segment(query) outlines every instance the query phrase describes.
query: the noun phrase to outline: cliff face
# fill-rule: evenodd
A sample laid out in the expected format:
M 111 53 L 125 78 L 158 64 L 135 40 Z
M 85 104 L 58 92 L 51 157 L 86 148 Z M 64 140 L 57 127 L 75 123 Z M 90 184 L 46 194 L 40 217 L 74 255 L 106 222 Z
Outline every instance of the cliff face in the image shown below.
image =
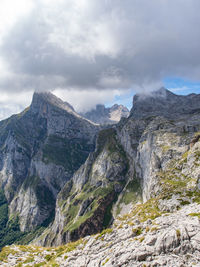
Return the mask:
M 127 118 L 129 115 L 129 111 L 125 106 L 116 104 L 109 108 L 110 107 L 106 108 L 104 105 L 100 105 L 100 104 L 96 106 L 96 108 L 88 112 L 82 114 L 82 116 L 96 123 L 101 124 L 115 124 L 119 122 L 122 117 Z
M 197 190 L 199 168 L 198 161 L 196 162 L 194 149 L 200 127 L 199 118 L 200 114 L 197 108 L 199 100 L 199 96 L 181 96 L 179 103 L 179 97 L 162 88 L 160 91 L 148 96 L 135 96 L 130 118 L 121 120 L 119 124 L 113 128 L 104 130 L 100 132 L 97 142 L 96 151 L 90 155 L 86 162 L 74 175 L 71 182 L 66 184 L 59 194 L 56 205 L 56 214 L 54 222 L 51 227 L 37 242 L 43 245 L 59 245 L 102 230 L 105 226 L 102 212 L 107 220 L 107 225 L 112 222 L 112 218 L 116 218 L 119 214 L 123 214 L 129 212 L 132 205 L 141 201 L 149 201 L 150 199 L 160 197 L 160 208 L 162 209 L 169 204 L 161 201 L 169 196 L 173 196 L 172 207 L 176 201 L 178 206 L 185 202 L 186 197 L 184 195 L 176 194 L 175 186 L 177 183 L 177 190 Z M 109 206 L 109 214 L 106 209 L 102 210 L 101 204 L 104 200 L 107 206 Z M 145 103 L 153 103 L 153 107 L 148 111 L 145 107 Z M 191 153 L 189 165 L 182 159 Z M 174 116 L 174 111 L 178 111 Z M 169 206 L 169 210 L 174 208 Z M 172 110 L 172 102 L 174 107 Z M 101 210 L 99 215 L 98 210 Z M 181 106 L 185 103 L 184 107 Z
M 90 267 L 105 266 L 171 266 L 191 266 L 199 264 L 200 254 L 199 248 L 200 240 L 200 128 L 199 94 L 179 97 L 163 89 L 148 96 L 135 96 L 131 116 L 127 119 L 122 120 L 113 128 L 103 130 L 99 132 L 95 151 L 91 153 L 84 164 L 76 171 L 71 180 L 67 182 L 58 195 L 56 206 L 56 213 L 54 222 L 33 242 L 47 246 L 65 244 L 58 248 L 52 247 L 51 249 L 39 248 L 31 246 L 23 250 L 19 247 L 13 246 L 2 252 L 15 263 L 24 262 L 28 256 L 33 258 L 35 263 L 57 264 L 61 266 L 78 266 L 82 265 Z M 111 228 L 96 235 L 88 236 L 100 231 L 109 224 Z M 153 102 L 153 107 L 146 109 L 145 103 Z M 73 243 L 64 244 L 78 239 L 84 237 Z M 0 265 L 5 266 L 3 260 Z
M 128 159 L 122 147 L 118 141 L 116 131 L 113 129 L 106 129 L 99 133 L 97 140 L 96 150 L 89 156 L 87 160 L 74 175 L 71 181 L 67 182 L 65 186 L 58 195 L 56 206 L 56 213 L 54 223 L 49 229 L 44 232 L 43 236 L 36 242 L 48 246 L 62 244 L 70 241 L 71 240 L 76 240 L 89 234 L 93 234 L 100 231 L 105 227 L 108 226 L 112 218 L 112 214 L 111 210 L 113 205 L 116 201 L 118 196 L 123 189 L 127 181 L 129 167 Z
M 35 93 L 30 107 L 20 114 L 14 115 L 8 119 L 0 122 L 0 185 L 6 198 L 6 200 L 9 210 L 9 216 L 8 221 L 15 218 L 19 223 L 21 232 L 30 231 L 41 225 L 46 226 L 53 219 L 56 199 L 58 193 L 68 180 L 70 180 L 74 172 L 84 163 L 90 152 L 94 150 L 96 134 L 99 128 L 97 126 L 76 114 L 69 104 L 63 102 L 59 99 L 49 93 Z

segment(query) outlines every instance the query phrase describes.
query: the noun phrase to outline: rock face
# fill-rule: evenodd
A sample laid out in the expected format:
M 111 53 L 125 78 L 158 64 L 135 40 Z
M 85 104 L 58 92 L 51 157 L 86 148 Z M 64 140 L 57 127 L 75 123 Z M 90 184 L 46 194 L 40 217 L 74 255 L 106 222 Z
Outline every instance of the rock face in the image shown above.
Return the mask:
M 96 108 L 88 112 L 81 114 L 84 117 L 96 123 L 101 124 L 114 124 L 119 122 L 122 117 L 123 117 L 127 118 L 129 115 L 129 111 L 125 106 L 116 104 L 109 108 L 107 108 L 103 105 L 100 104 L 96 106 Z
M 107 129 L 100 132 L 97 141 L 96 151 L 90 155 L 86 162 L 74 175 L 71 182 L 67 184 L 60 193 L 57 200 L 56 209 L 56 214 L 54 222 L 50 229 L 36 243 L 46 245 L 59 245 L 99 231 L 105 226 L 101 215 L 98 220 L 98 209 L 102 210 L 101 206 L 98 201 L 104 201 L 107 197 L 111 200 L 106 204 L 110 206 L 109 216 L 104 209 L 105 217 L 109 218 L 107 223 L 109 224 L 112 218 L 116 218 L 118 214 L 122 214 L 127 212 L 133 204 L 141 200 L 146 201 L 159 195 L 163 198 L 160 202 L 160 209 L 164 210 L 167 206 L 170 211 L 176 210 L 182 203 L 189 201 L 186 196 L 179 194 L 179 190 L 186 190 L 186 184 L 191 190 L 195 190 L 198 183 L 199 168 L 196 159 L 194 149 L 198 150 L 198 132 L 200 131 L 199 112 L 196 108 L 199 96 L 194 101 L 194 106 L 190 103 L 194 96 L 181 97 L 181 103 L 189 103 L 188 110 L 186 105 L 183 113 L 179 101 L 179 97 L 171 93 L 165 89 L 161 89 L 149 96 L 149 101 L 146 95 L 143 102 L 143 96 L 135 96 L 133 106 L 130 117 L 121 121 L 118 125 L 113 128 Z M 153 110 L 143 110 L 146 102 L 151 103 L 153 98 Z M 168 202 L 163 200 L 167 195 L 173 196 L 171 209 Z M 187 153 L 192 159 L 188 165 L 183 159 Z M 176 106 L 177 112 L 176 116 L 172 116 L 172 108 L 171 103 Z M 115 196 L 109 198 L 114 192 Z M 92 227 L 88 227 L 88 221 L 91 226 Z M 161 106 L 164 105 L 163 112 Z M 158 116 L 159 111 L 162 115 Z M 87 231 L 80 229 L 85 229 L 86 226 Z
M 63 244 L 72 240 L 76 240 L 89 234 L 94 234 L 100 231 L 109 224 L 112 218 L 111 208 L 116 201 L 117 197 L 124 187 L 127 181 L 127 177 L 129 168 L 128 164 L 128 159 L 122 147 L 118 141 L 116 131 L 112 128 L 110 129 L 102 130 L 98 136 L 96 150 L 89 156 L 87 160 L 74 175 L 72 179 L 65 186 L 58 195 L 56 206 L 56 213 L 54 223 L 36 242 L 43 245 L 47 246 Z
M 199 106 L 200 99 L 200 95 L 195 94 L 191 94 L 186 96 L 177 95 L 164 88 L 158 90 L 147 94 L 139 94 L 134 96 L 133 101 L 133 107 L 130 113 L 136 118 L 143 118 L 146 116 L 163 116 L 169 118 L 180 117 L 180 115 L 192 114 L 200 111 Z
M 99 132 L 97 139 L 95 151 L 91 153 L 85 162 L 64 185 L 57 198 L 55 219 L 52 223 L 33 243 L 39 245 L 51 246 L 60 245 L 83 238 L 77 242 L 62 246 L 58 249 L 52 248 L 51 261 L 47 262 L 45 256 L 49 253 L 45 248 L 41 248 L 42 256 L 34 255 L 35 262 L 46 262 L 63 266 L 171 266 L 189 266 L 198 265 L 200 261 L 199 247 L 200 239 L 199 231 L 200 227 L 200 112 L 200 95 L 176 96 L 162 87 L 158 92 L 154 92 L 150 95 L 135 95 L 130 116 L 121 120 L 117 125 L 105 129 Z M 87 236 L 96 233 L 109 226 L 110 228 L 95 236 Z M 20 247 L 14 247 L 18 252 L 17 260 L 21 257 Z
M 78 115 L 68 103 L 63 102 L 50 93 L 35 93 L 32 102 L 31 106 L 20 114 L 14 115 L 8 119 L 0 122 L 0 185 L 5 195 L 9 209 L 9 218 L 17 217 L 22 232 L 33 230 L 36 226 L 47 225 L 52 220 L 54 213 L 56 198 L 59 191 L 72 176 L 75 171 L 84 163 L 90 152 L 94 150 L 95 144 L 95 137 L 99 127 L 90 122 Z

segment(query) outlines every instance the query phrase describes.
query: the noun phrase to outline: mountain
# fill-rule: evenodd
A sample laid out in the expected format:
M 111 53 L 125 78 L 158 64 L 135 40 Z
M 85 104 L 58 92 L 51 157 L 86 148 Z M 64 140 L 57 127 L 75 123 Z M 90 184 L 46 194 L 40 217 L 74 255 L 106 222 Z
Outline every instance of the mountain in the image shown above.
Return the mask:
M 200 100 L 200 95 L 195 94 L 191 94 L 187 96 L 177 95 L 164 88 L 160 88 L 159 90 L 145 94 L 139 94 L 134 96 L 133 101 L 133 107 L 130 113 L 136 118 L 142 118 L 145 116 L 163 116 L 168 118 L 176 116 L 179 117 L 185 115 L 191 114 L 195 112 L 200 112 L 199 104 Z
M 78 115 L 68 103 L 62 101 L 50 93 L 34 93 L 31 105 L 21 113 L 0 122 L 0 183 L 2 204 L 0 207 L 3 211 L 4 215 L 0 221 L 1 231 L 1 244 L 9 242 L 9 236 L 10 232 L 14 232 L 12 240 L 18 239 L 25 232 L 34 231 L 37 227 L 46 226 L 53 219 L 57 194 L 65 184 L 72 177 L 74 172 L 85 162 L 90 152 L 94 150 L 96 134 L 99 129 L 99 127 Z M 14 229 L 8 225 L 15 225 Z
M 89 234 L 93 234 L 102 230 L 111 224 L 114 219 L 121 214 L 127 213 L 135 202 L 148 201 L 159 196 L 159 201 L 168 197 L 174 196 L 173 192 L 168 191 L 162 183 L 166 183 L 170 189 L 170 183 L 165 176 L 169 175 L 170 179 L 175 179 L 172 184 L 182 184 L 182 179 L 189 181 L 195 181 L 191 185 L 191 190 L 195 190 L 198 183 L 198 179 L 196 174 L 199 170 L 198 161 L 192 164 L 195 166 L 190 171 L 190 166 L 185 164 L 184 166 L 180 167 L 182 163 L 182 157 L 187 157 L 190 146 L 194 141 L 200 129 L 200 124 L 199 120 L 200 112 L 196 107 L 200 104 L 200 100 L 199 95 L 181 96 L 181 102 L 179 102 L 179 97 L 167 90 L 163 88 L 149 96 L 137 95 L 134 98 L 130 117 L 123 120 L 114 127 L 103 130 L 99 132 L 95 151 L 91 153 L 87 160 L 66 184 L 59 194 L 56 203 L 56 213 L 54 222 L 51 226 L 40 238 L 36 240 L 37 244 L 49 246 L 65 244 L 67 242 L 76 240 Z M 177 203 L 185 203 L 185 195 L 176 195 Z M 154 106 L 148 110 L 144 106 L 150 102 Z M 183 187 L 178 190 L 183 190 L 187 191 L 187 185 L 183 181 Z M 177 168 L 185 168 L 183 175 L 178 172 Z M 173 114 L 171 103 L 173 102 L 177 113 Z M 181 103 L 190 103 L 190 105 L 184 105 L 184 112 Z M 190 150 L 194 158 L 194 151 Z M 175 167 L 177 162 L 179 167 Z
M 127 118 L 129 115 L 129 110 L 125 107 L 122 105 L 120 105 L 116 104 L 109 108 L 106 108 L 104 105 L 98 104 L 95 109 L 92 109 L 91 111 L 84 113 L 80 114 L 84 117 L 96 123 L 101 124 L 114 124 L 119 122 L 122 117 L 123 117 Z
M 65 184 L 57 195 L 55 213 L 55 218 L 42 234 L 34 239 L 31 245 L 26 247 L 12 246 L 4 249 L 0 255 L 0 263 L 4 264 L 4 260 L 12 259 L 13 264 L 19 264 L 31 258 L 33 264 L 42 263 L 48 266 L 86 266 L 90 267 L 99 266 L 170 266 L 191 266 L 199 264 L 200 254 L 199 248 L 200 240 L 200 119 L 200 95 L 178 96 L 165 89 L 161 89 L 148 95 L 135 95 L 133 101 L 133 107 L 128 118 L 124 118 L 117 124 L 99 131 L 96 141 L 95 150 L 89 154 L 88 158 Z M 53 248 L 38 247 L 40 245 Z

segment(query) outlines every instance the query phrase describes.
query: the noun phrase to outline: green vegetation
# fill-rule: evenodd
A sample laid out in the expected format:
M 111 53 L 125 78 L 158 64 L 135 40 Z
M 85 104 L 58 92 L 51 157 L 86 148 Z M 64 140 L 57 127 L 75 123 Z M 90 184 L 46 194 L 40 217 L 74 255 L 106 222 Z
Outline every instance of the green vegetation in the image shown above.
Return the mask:
M 96 240 L 101 238 L 106 234 L 110 234 L 114 231 L 113 230 L 112 228 L 106 228 L 108 229 L 104 229 L 98 236 L 97 234 Z
M 101 202 L 107 196 L 113 191 L 113 187 L 112 182 L 109 187 L 105 188 L 99 187 L 101 188 L 92 188 L 89 193 L 83 191 L 79 194 L 77 194 L 71 203 L 67 206 L 64 205 L 64 213 L 66 218 L 67 224 L 65 227 L 65 231 L 69 231 L 72 232 L 80 227 L 81 224 L 94 215 L 95 212 L 98 208 Z M 114 203 L 112 202 L 117 200 L 115 198 L 107 207 L 104 217 L 103 223 L 103 227 L 107 227 L 112 217 L 111 213 L 111 209 L 113 204 Z M 94 200 L 89 204 L 89 209 L 81 216 L 76 217 L 80 208 L 80 204 L 88 198 L 90 198 Z
M 135 179 L 131 181 L 127 184 L 126 189 L 123 194 L 118 204 L 117 209 L 117 214 L 119 214 L 121 210 L 122 209 L 120 207 L 123 202 L 126 206 L 127 205 L 130 203 L 134 203 L 133 204 L 141 200 L 141 194 L 142 194 L 139 180 L 135 178 Z
M 184 165 L 187 161 L 188 155 L 190 155 L 191 151 L 186 151 L 188 152 L 183 153 L 182 157 L 178 160 L 171 160 L 169 166 L 165 171 L 161 171 L 157 173 L 157 179 L 160 184 L 160 191 L 158 195 L 158 192 L 156 197 L 152 198 L 143 204 L 136 205 L 133 210 L 132 213 L 121 217 L 121 220 L 129 220 L 133 217 L 138 218 L 142 222 L 148 219 L 154 219 L 162 214 L 163 212 L 159 210 L 159 200 L 170 199 L 174 195 L 179 195 L 178 199 L 180 203 L 180 206 L 189 204 L 193 202 L 200 203 L 200 190 L 198 190 L 196 186 L 197 182 L 197 177 L 196 179 L 186 175 L 182 171 Z M 196 150 L 194 155 L 200 154 L 198 150 Z M 196 156 L 196 162 L 200 158 Z M 123 199 L 125 204 L 126 198 Z M 198 214 L 193 216 L 199 216 Z
M 32 257 L 29 257 L 23 262 L 24 264 L 34 262 L 34 257 L 30 256 Z
M 43 149 L 43 161 L 46 163 L 54 162 L 56 165 L 60 165 L 62 166 L 73 173 L 75 171 L 83 164 L 88 156 L 89 153 L 94 149 L 93 145 L 89 145 L 87 144 L 87 140 L 81 139 L 69 139 L 63 138 L 56 136 L 52 135 L 48 137 L 48 140 Z
M 139 240 L 141 242 L 143 242 L 145 238 L 143 235 Z
M 180 239 L 181 233 L 179 229 L 176 229 L 176 234 L 178 239 Z
M 138 236 L 142 234 L 142 228 L 140 227 L 136 227 L 138 228 L 133 228 L 132 231 L 135 236 Z
M 113 201 L 106 207 L 106 210 L 104 215 L 103 224 L 103 228 L 104 228 L 108 227 L 113 217 L 112 215 L 112 211 L 113 203 L 115 203 L 117 199 L 117 195 L 115 195 L 115 197 Z
M 59 266 L 57 262 L 56 263 L 56 258 L 62 256 L 62 255 L 72 251 L 78 247 L 81 244 L 83 249 L 86 244 L 87 244 L 87 240 L 79 239 L 81 240 L 79 240 L 75 242 L 71 242 L 65 245 L 57 247 L 51 247 L 47 249 L 47 248 L 35 246 L 17 246 L 17 248 L 8 247 L 4 247 L 0 253 L 0 262 L 5 262 L 6 264 L 9 255 L 14 255 L 19 258 L 18 259 L 18 265 L 15 266 L 24 266 L 26 263 L 26 267 L 32 265 L 33 262 L 35 267 L 36 266 Z M 39 254 L 42 258 L 43 256 L 43 260 L 41 263 L 34 263 L 34 262 L 35 258 Z M 67 257 L 67 255 L 64 255 L 65 260 Z M 48 254 L 45 253 L 48 251 Z M 24 256 L 26 257 L 24 260 Z M 27 264 L 30 263 L 30 265 Z
M 4 194 L 2 188 L 0 191 L 0 234 L 1 232 L 6 226 L 8 219 L 8 205 Z M 1 237 L 1 233 L 0 235 Z
M 26 245 L 30 243 L 33 239 L 41 235 L 42 233 L 45 229 L 45 227 L 43 226 L 39 226 L 37 227 L 33 230 L 29 232 L 23 233 L 23 234 L 17 242 L 14 242 L 17 244 Z
M 21 232 L 19 226 L 19 219 L 17 215 L 13 216 L 9 219 L 8 216 L 8 205 L 5 198 L 4 194 L 2 190 L 0 190 L 0 249 L 6 245 L 9 245 L 13 243 L 24 244 L 26 244 L 30 242 L 37 236 L 41 234 L 45 228 L 43 227 L 38 227 L 34 230 L 30 232 L 26 233 Z
M 102 263 L 103 267 L 109 260 L 109 258 L 108 258 Z
M 53 257 L 53 253 L 52 255 L 48 254 L 45 256 L 45 260 L 48 261 L 50 261 Z
M 55 199 L 52 192 L 50 190 L 45 184 L 42 184 L 41 179 L 37 176 L 28 176 L 23 185 L 24 189 L 25 190 L 30 187 L 34 189 L 37 199 L 38 203 L 37 203 L 40 208 L 47 207 L 47 205 L 50 211 L 51 211 L 49 217 L 43 222 L 42 226 L 48 226 L 49 224 L 54 218 L 55 213 L 54 212 L 55 203 Z
M 171 147 L 166 145 L 161 147 L 164 154 L 165 153 L 171 148 Z
M 200 213 L 190 213 L 189 216 L 198 217 L 200 220 Z
M 126 187 L 126 191 L 121 200 L 121 202 L 126 204 L 126 205 L 132 202 L 133 203 L 137 202 L 139 197 L 138 195 L 142 196 L 141 195 L 141 190 L 140 183 L 137 179 L 133 179 L 135 180 L 130 181 Z
M 162 214 L 158 207 L 158 199 L 160 198 L 152 198 L 146 202 L 145 203 L 136 205 L 131 213 L 123 216 L 118 218 L 122 220 L 127 220 L 133 217 L 139 218 L 138 219 L 142 222 L 143 222 L 149 219 L 153 220 L 154 219 L 158 217 Z
M 159 172 L 157 176 L 160 181 L 161 191 L 160 195 L 162 199 L 170 199 L 172 195 L 172 194 L 176 194 L 180 196 L 178 200 L 179 200 L 181 206 L 190 204 L 192 199 L 192 202 L 195 202 L 200 203 L 200 191 L 196 188 L 197 178 L 192 178 L 189 176 L 184 175 L 181 170 L 182 170 L 184 164 L 187 163 L 187 159 L 188 157 L 191 153 L 191 151 L 186 151 L 182 156 L 180 160 L 178 161 L 172 160 L 169 169 L 165 171 Z M 199 159 L 196 155 L 199 151 L 195 151 L 195 157 L 194 165 L 196 166 L 197 162 Z
M 41 262 L 33 265 L 35 266 L 33 267 L 40 267 L 46 265 L 46 262 Z
M 2 190 L 0 190 L 0 249 L 4 246 L 8 244 L 8 245 L 19 239 L 22 235 L 22 234 L 19 229 L 18 218 L 16 217 L 9 220 L 8 219 L 8 205 L 6 199 Z
M 64 230 L 72 232 L 77 229 L 87 220 L 92 217 L 97 210 L 101 202 L 110 194 L 114 192 L 114 187 L 117 183 L 123 187 L 125 184 L 125 176 L 129 167 L 128 164 L 128 160 L 124 151 L 122 147 L 119 143 L 117 139 L 116 131 L 113 129 L 107 129 L 100 131 L 97 140 L 97 149 L 93 154 L 94 162 L 104 148 L 108 153 L 108 160 L 112 161 L 115 165 L 115 161 L 119 162 L 118 158 L 123 166 L 119 174 L 119 181 L 117 181 L 118 176 L 115 181 L 110 180 L 109 181 L 110 177 L 100 177 L 102 182 L 102 180 L 106 182 L 106 185 L 98 187 L 90 184 L 90 177 L 89 177 L 89 181 L 85 184 L 80 193 L 75 191 L 77 190 L 75 188 L 70 181 L 67 183 L 59 198 L 59 204 L 65 216 L 66 220 L 66 225 Z M 114 199 L 107 205 L 103 220 L 102 227 L 105 228 L 108 226 L 112 218 L 111 210 L 114 202 L 116 202 L 117 198 L 117 194 L 114 194 Z M 82 203 L 88 199 L 92 199 L 92 200 L 88 208 L 82 216 L 77 216 L 80 209 Z M 89 166 L 88 173 L 92 176 L 92 170 L 93 166 Z M 66 199 L 70 199 L 70 203 L 67 203 Z
M 9 254 L 14 255 L 16 254 L 16 251 L 13 249 L 9 247 L 5 247 L 1 250 L 0 255 L 0 261 L 3 261 L 7 259 L 8 255 L 11 255 Z

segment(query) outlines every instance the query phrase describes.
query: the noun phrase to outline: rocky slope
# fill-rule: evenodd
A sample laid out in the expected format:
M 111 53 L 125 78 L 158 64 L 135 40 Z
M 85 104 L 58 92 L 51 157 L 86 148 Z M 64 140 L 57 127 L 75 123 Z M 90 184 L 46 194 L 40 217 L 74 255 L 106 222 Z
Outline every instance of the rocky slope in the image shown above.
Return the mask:
M 95 141 L 95 137 L 99 127 L 83 118 L 75 112 L 69 104 L 63 102 L 50 93 L 35 93 L 32 102 L 31 106 L 18 115 L 14 115 L 8 119 L 0 122 L 0 181 L 2 205 L 0 207 L 3 210 L 0 222 L 1 230 L 1 243 L 5 244 L 19 238 L 22 232 L 32 231 L 39 226 L 46 226 L 53 219 L 55 207 L 56 197 L 59 191 L 72 176 L 75 171 L 83 164 L 90 152 L 94 150 Z M 14 236 L 9 238 L 10 232 Z
M 63 244 L 72 240 L 76 240 L 81 237 L 101 231 L 105 227 L 109 224 L 112 218 L 111 208 L 127 181 L 129 166 L 128 160 L 124 151 L 117 139 L 117 135 L 115 129 L 106 129 L 99 133 L 95 152 L 91 154 L 84 165 L 75 173 L 73 177 L 65 186 L 58 195 L 56 206 L 56 213 L 54 223 L 37 241 L 37 243 L 48 246 Z
M 84 113 L 80 114 L 84 117 L 96 123 L 101 124 L 114 124 L 119 122 L 122 117 L 123 117 L 127 118 L 129 115 L 129 111 L 125 106 L 116 104 L 109 108 L 107 108 L 103 105 L 99 104 L 100 105 L 96 105 L 96 108 L 91 110 L 91 111 Z
M 34 246 L 5 248 L 0 255 L 1 264 L 7 266 L 28 261 L 27 265 L 41 264 L 49 266 L 119 266 L 199 266 L 200 262 L 199 237 L 200 223 L 200 112 L 198 108 L 200 103 L 200 95 L 177 96 L 163 88 L 158 91 L 146 96 L 138 95 L 134 97 L 133 107 L 129 118 L 123 119 L 115 127 L 105 129 L 99 133 L 95 150 L 75 173 L 70 181 L 68 181 L 58 195 L 56 203 L 56 214 L 53 223 L 33 243 L 39 245 L 64 245 L 56 248 L 47 249 Z M 78 240 L 80 237 L 84 238 L 74 243 L 64 244 L 70 241 Z M 87 236 L 102 231 L 99 235 Z M 108 226 L 112 229 L 102 230 Z
M 153 220 L 149 219 L 144 222 L 142 222 L 132 216 L 132 213 L 125 217 L 115 222 L 115 227 L 105 230 L 100 234 L 84 238 L 74 243 L 68 243 L 67 245 L 45 249 L 45 248 L 34 246 L 17 246 L 5 247 L 0 254 L 0 262 L 1 266 L 35 266 L 86 267 L 96 267 L 103 266 L 108 267 L 112 266 L 117 267 L 154 267 L 152 266 L 185 267 L 200 266 L 200 252 L 199 248 L 200 244 L 200 224 L 199 220 L 200 212 L 200 205 L 196 204 L 191 204 L 183 207 L 179 210 L 173 213 L 165 213 L 161 216 Z
M 161 116 L 152 116 L 152 111 L 141 113 L 138 108 L 138 106 L 144 107 L 143 98 L 135 96 L 130 118 L 121 121 L 116 127 L 100 131 L 97 141 L 96 151 L 90 155 L 86 162 L 74 175 L 71 181 L 66 184 L 59 194 L 56 205 L 56 216 L 53 224 L 35 243 L 42 245 L 58 245 L 63 244 L 71 240 L 76 240 L 89 234 L 94 234 L 110 224 L 115 217 L 119 214 L 123 214 L 130 210 L 131 205 L 141 200 L 146 201 L 159 195 L 164 198 L 164 194 L 170 194 L 174 196 L 175 189 L 172 185 L 186 184 L 187 182 L 195 185 L 198 183 L 196 175 L 200 170 L 194 166 L 194 170 L 191 168 L 191 164 L 182 166 L 181 158 L 189 153 L 190 146 L 194 141 L 200 129 L 199 116 L 199 112 L 194 104 L 193 109 L 185 107 L 184 113 L 174 116 L 168 101 L 172 101 L 177 96 L 162 88 L 160 91 L 145 97 L 145 102 L 148 102 L 148 98 L 154 101 L 154 107 L 155 115 L 165 101 L 165 108 Z M 176 196 L 182 204 L 185 200 L 185 196 Z M 182 103 L 178 101 L 175 109 L 180 110 Z M 183 97 L 184 101 L 190 100 L 191 96 L 187 97 Z M 173 164 L 180 162 L 179 169 Z M 181 171 L 184 166 L 186 169 L 182 175 Z M 161 186 L 161 182 L 167 184 L 166 187 Z M 165 109 L 168 105 L 169 110 Z M 167 179 L 167 174 L 170 178 Z

